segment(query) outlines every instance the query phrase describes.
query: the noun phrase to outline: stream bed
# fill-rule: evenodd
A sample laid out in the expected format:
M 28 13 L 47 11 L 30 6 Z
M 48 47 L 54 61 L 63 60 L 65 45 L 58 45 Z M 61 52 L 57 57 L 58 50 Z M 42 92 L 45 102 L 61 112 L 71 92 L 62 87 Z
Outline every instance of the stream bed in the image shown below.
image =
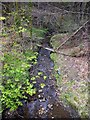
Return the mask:
M 74 110 L 69 107 L 69 108 L 64 107 L 62 103 L 60 103 L 60 102 L 57 95 L 56 84 L 56 79 L 54 78 L 53 71 L 54 64 L 52 60 L 50 58 L 50 51 L 47 50 L 43 48 L 40 48 L 39 52 L 38 61 L 37 65 L 34 66 L 30 72 L 30 74 L 34 74 L 35 77 L 38 73 L 39 72 L 43 72 L 43 75 L 39 78 L 37 78 L 35 85 L 35 86 L 37 90 L 37 94 L 32 98 L 30 98 L 30 103 L 29 101 L 26 105 L 25 103 L 24 114 L 24 118 L 69 118 L 78 117 L 78 113 Z M 43 45 L 45 47 L 50 47 L 48 42 L 44 40 Z M 43 83 L 46 85 L 42 88 L 40 86 L 40 84 Z M 47 79 L 45 80 L 44 81 L 43 76 L 47 76 Z
M 36 82 L 34 86 L 37 90 L 37 94 L 31 97 L 29 97 L 29 101 L 26 103 L 27 102 L 23 102 L 23 106 L 18 108 L 18 115 L 12 115 L 16 118 L 20 118 L 22 117 L 26 119 L 27 118 L 58 118 L 74 118 L 79 117 L 77 112 L 71 108 L 69 106 L 68 108 L 63 105 L 58 98 L 56 84 L 56 79 L 54 78 L 53 71 L 54 64 L 52 60 L 50 58 L 50 51 L 43 48 L 40 48 L 39 51 L 38 60 L 36 65 L 30 70 L 30 74 L 35 76 L 39 73 L 37 72 L 41 72 L 44 74 L 40 76 L 40 77 L 36 79 Z M 49 43 L 48 42 L 44 40 L 43 45 L 45 47 L 50 47 Z M 45 85 L 42 89 L 40 85 L 40 84 L 42 83 Z M 48 77 L 44 80 L 43 76 L 47 76 Z M 7 119 L 9 116 L 6 116 Z M 4 113 L 4 117 L 5 119 L 5 115 Z M 12 116 L 10 117 L 11 119 L 12 117 Z M 32 82 L 31 80 L 30 82 Z

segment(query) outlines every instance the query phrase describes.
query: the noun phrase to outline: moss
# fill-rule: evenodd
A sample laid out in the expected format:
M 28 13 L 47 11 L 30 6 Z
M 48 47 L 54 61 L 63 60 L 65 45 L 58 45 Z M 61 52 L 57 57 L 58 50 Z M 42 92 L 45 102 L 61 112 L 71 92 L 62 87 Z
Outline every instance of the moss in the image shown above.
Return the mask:
M 59 48 L 59 45 L 63 42 L 63 38 L 64 38 L 69 34 L 64 33 L 62 34 L 56 34 L 53 36 L 52 36 L 50 40 L 51 44 L 55 50 L 58 46 Z

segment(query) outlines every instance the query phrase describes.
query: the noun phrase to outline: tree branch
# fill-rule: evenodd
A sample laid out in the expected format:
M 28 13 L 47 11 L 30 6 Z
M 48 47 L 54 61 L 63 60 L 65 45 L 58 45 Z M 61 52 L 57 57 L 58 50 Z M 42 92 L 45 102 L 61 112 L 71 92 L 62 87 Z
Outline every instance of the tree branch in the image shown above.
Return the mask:
M 68 39 L 65 39 L 67 40 L 63 42 L 56 50 L 60 49 L 61 45 L 62 46 L 74 36 L 86 25 L 89 21 L 86 21 L 83 25 L 76 30 Z
M 37 14 L 44 15 L 57 15 L 64 14 L 62 15 L 70 13 L 73 14 L 84 14 L 88 15 L 90 13 L 86 13 L 82 12 L 83 13 L 77 12 L 69 11 L 61 9 L 58 9 L 62 11 L 63 12 L 55 12 L 43 11 L 39 10 L 35 11 L 37 10 L 32 10 L 32 14 L 35 15 L 35 12 L 37 16 Z
M 39 44 L 35 44 L 39 47 L 41 47 L 52 52 L 60 54 L 66 56 L 73 57 L 77 57 L 72 55 L 71 55 L 63 53 L 63 52 L 58 51 L 51 48 L 45 47 Z
M 76 11 L 78 12 L 76 12 L 64 9 L 62 9 L 52 5 L 49 5 L 49 6 L 57 9 L 58 10 L 63 11 L 67 13 L 76 14 L 80 14 L 89 15 L 90 13 L 88 12 L 89 13 L 81 12 Z M 59 12 L 58 11 L 58 13 L 59 13 Z

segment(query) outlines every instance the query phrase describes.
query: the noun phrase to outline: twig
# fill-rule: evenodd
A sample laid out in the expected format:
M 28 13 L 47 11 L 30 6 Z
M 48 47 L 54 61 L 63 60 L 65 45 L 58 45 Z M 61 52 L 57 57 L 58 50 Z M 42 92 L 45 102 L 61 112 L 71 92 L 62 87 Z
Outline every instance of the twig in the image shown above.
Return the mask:
M 21 116 L 16 110 L 16 114 L 20 117 L 23 118 L 25 117 Z
M 0 3 L 5 9 L 7 8 L 9 7 L 7 7 L 2 3 L 0 1 Z
M 62 46 L 68 41 L 81 30 L 89 21 L 86 21 L 80 28 L 79 26 L 79 30 L 78 28 L 68 39 L 65 39 L 67 40 L 63 42 L 56 50 L 60 49 L 61 45 Z

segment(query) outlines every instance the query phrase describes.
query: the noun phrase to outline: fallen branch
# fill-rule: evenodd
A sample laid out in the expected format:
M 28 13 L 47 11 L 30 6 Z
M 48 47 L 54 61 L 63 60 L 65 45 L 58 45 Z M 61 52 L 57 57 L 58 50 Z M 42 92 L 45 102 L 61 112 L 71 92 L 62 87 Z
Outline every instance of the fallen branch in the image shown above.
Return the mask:
M 60 49 L 61 45 L 62 46 L 73 37 L 86 25 L 89 21 L 86 21 L 80 28 L 79 26 L 79 30 L 78 28 L 68 39 L 65 39 L 67 40 L 63 42 L 56 50 Z
M 35 44 L 39 47 L 41 47 L 52 52 L 60 54 L 66 56 L 73 57 L 77 57 L 75 56 L 74 56 L 67 54 L 64 53 L 53 49 L 51 48 L 45 47 L 39 44 Z
M 45 47 L 43 45 L 37 44 L 35 44 L 39 47 L 41 47 L 52 52 L 55 52 L 55 50 L 51 48 Z

